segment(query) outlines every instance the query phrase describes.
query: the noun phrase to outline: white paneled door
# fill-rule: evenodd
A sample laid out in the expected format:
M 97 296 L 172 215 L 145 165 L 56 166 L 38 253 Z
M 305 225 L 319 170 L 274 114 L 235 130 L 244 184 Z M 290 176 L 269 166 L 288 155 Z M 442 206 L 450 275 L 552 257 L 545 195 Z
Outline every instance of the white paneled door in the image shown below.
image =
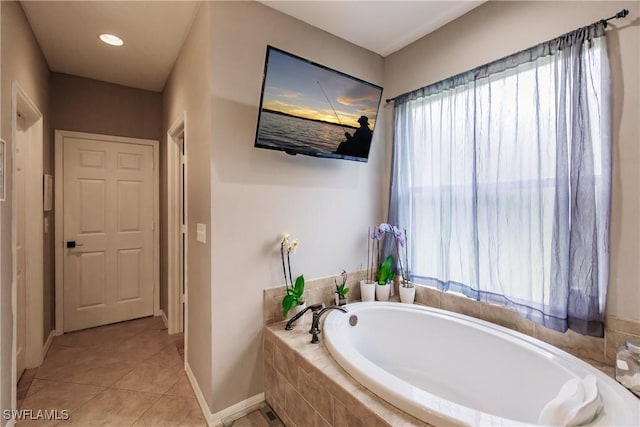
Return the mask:
M 63 152 L 64 170 L 64 218 L 64 261 L 64 332 L 72 331 L 152 315 L 154 308 L 154 157 L 153 146 L 67 136 L 64 140 Z

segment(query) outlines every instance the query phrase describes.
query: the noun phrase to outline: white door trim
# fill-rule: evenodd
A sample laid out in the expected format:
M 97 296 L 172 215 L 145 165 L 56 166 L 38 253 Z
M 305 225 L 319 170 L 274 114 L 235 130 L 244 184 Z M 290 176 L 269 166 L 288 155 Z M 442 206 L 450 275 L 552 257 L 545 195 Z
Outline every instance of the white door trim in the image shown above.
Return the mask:
M 89 139 L 97 141 L 117 142 L 151 146 L 153 150 L 153 160 L 154 164 L 153 177 L 154 199 L 154 225 L 153 229 L 154 243 L 153 254 L 154 315 L 160 315 L 159 281 L 159 151 L 159 141 L 146 139 L 113 136 L 62 130 L 55 130 L 55 145 L 54 154 L 55 168 L 54 193 L 55 228 L 55 305 L 56 335 L 61 335 L 64 330 L 63 278 L 64 274 L 64 238 L 63 234 L 64 224 L 63 214 L 64 210 L 64 183 L 62 178 L 64 173 L 63 146 L 65 137 L 71 137 Z
M 179 136 L 183 135 L 184 152 L 186 157 L 187 132 L 186 113 L 184 111 L 167 132 L 167 215 L 167 227 L 166 231 L 167 241 L 167 254 L 168 270 L 167 285 L 168 334 L 180 333 L 180 313 L 181 297 L 180 262 L 179 258 L 181 238 L 180 233 L 180 202 L 176 203 L 180 197 L 180 172 L 181 152 L 177 140 Z M 187 303 L 187 296 L 186 273 L 185 276 L 185 314 Z M 186 314 L 185 316 L 184 333 L 186 343 Z M 187 208 L 185 195 L 184 202 L 185 218 Z M 185 180 L 184 187 L 186 191 L 186 160 L 185 163 Z M 184 258 L 186 260 L 187 248 L 185 243 Z M 186 261 L 184 267 L 186 270 Z
M 25 303 L 26 317 L 25 368 L 37 367 L 42 363 L 44 343 L 43 306 L 43 236 L 44 232 L 43 195 L 43 120 L 42 113 L 17 81 L 12 81 L 11 114 L 12 156 L 15 160 L 17 132 L 17 114 L 23 116 L 26 126 L 27 142 L 25 152 L 25 220 L 28 225 L 25 229 L 25 243 L 29 255 L 25 257 L 26 299 Z M 17 258 L 16 254 L 17 234 L 17 203 L 12 203 L 12 266 L 13 270 L 12 277 L 13 338 L 12 347 L 12 385 L 17 385 L 16 361 L 17 339 Z M 16 177 L 15 162 L 12 162 L 12 176 Z M 12 182 L 12 194 L 16 194 L 15 178 Z

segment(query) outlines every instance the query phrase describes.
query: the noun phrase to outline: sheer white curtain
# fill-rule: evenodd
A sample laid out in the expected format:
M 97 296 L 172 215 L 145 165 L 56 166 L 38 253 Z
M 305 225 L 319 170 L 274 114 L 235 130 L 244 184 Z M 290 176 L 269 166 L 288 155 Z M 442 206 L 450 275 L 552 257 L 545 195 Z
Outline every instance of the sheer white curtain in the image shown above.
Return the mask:
M 525 317 L 561 331 L 571 328 L 586 334 L 601 335 L 608 273 L 608 229 L 610 194 L 610 159 L 611 143 L 608 58 L 603 24 L 594 24 L 501 60 L 403 96 L 396 101 L 393 169 L 389 220 L 407 229 L 410 243 L 410 278 L 416 282 L 461 292 L 473 298 L 503 304 L 514 308 Z

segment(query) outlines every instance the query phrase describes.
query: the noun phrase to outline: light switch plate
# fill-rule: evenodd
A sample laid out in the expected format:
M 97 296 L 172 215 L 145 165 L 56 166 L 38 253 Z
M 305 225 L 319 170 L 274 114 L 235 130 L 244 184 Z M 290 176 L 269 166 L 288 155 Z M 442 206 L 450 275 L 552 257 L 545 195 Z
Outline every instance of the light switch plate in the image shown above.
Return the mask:
M 196 237 L 197 241 L 202 243 L 206 243 L 206 224 L 197 223 L 197 233 Z

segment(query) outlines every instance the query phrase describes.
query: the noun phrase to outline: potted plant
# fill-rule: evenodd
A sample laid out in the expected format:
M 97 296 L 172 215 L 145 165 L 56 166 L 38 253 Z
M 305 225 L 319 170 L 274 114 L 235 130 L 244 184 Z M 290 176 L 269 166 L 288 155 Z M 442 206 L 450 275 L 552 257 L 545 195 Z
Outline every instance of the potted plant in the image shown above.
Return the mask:
M 386 301 L 389 299 L 390 289 L 392 283 L 395 276 L 395 272 L 393 270 L 394 258 L 390 255 L 388 255 L 380 266 L 378 274 L 378 280 L 376 288 L 376 298 L 380 301 Z
M 396 226 L 385 223 L 381 223 L 371 234 L 371 237 L 377 250 L 378 262 L 380 266 L 378 273 L 378 286 L 376 286 L 376 295 L 380 301 L 389 299 L 386 295 L 390 289 L 380 289 L 379 286 L 387 286 L 387 282 L 392 281 L 394 276 L 393 269 L 395 263 L 392 255 L 388 255 L 384 262 L 380 264 L 380 242 L 385 235 L 389 234 L 393 235 L 396 251 L 399 270 L 400 297 L 402 302 L 413 303 L 415 296 L 415 289 L 412 284 L 408 282 L 404 267 L 408 265 L 408 256 L 406 230 L 403 232 Z M 405 261 L 403 267 L 402 257 L 403 247 L 404 249 Z
M 296 240 L 289 241 L 289 233 L 284 233 L 280 243 L 281 254 L 283 270 L 285 281 L 286 294 L 282 301 L 283 316 L 286 318 L 290 311 L 295 315 L 306 307 L 304 296 L 304 290 L 305 284 L 303 275 L 298 276 L 294 284 L 292 279 L 290 257 L 296 250 L 300 242 Z
M 398 257 L 402 273 L 399 278 L 399 289 L 400 299 L 402 303 L 414 304 L 416 287 L 408 280 L 408 241 L 405 228 L 404 233 L 404 240 L 397 240 L 398 244 L 397 249 Z M 404 247 L 405 261 L 405 269 L 403 270 L 401 253 L 401 247 Z
M 286 288 L 287 295 L 282 299 L 283 316 L 286 317 L 289 311 L 295 308 L 296 313 L 305 307 L 305 301 L 303 296 L 305 283 L 304 280 L 304 276 L 300 274 L 297 278 L 294 286 Z
M 347 304 L 347 298 L 346 296 L 350 289 L 346 287 L 347 277 L 347 273 L 344 269 L 341 274 L 342 278 L 342 282 L 339 286 L 337 282 L 334 278 L 334 282 L 336 287 L 336 305 L 342 306 Z
M 375 247 L 376 241 L 370 227 L 368 233 L 370 239 L 367 240 L 368 244 L 367 251 L 367 267 L 365 279 L 361 280 L 360 283 L 361 299 L 363 302 L 374 301 L 375 299 L 376 280 L 374 280 L 375 272 Z

